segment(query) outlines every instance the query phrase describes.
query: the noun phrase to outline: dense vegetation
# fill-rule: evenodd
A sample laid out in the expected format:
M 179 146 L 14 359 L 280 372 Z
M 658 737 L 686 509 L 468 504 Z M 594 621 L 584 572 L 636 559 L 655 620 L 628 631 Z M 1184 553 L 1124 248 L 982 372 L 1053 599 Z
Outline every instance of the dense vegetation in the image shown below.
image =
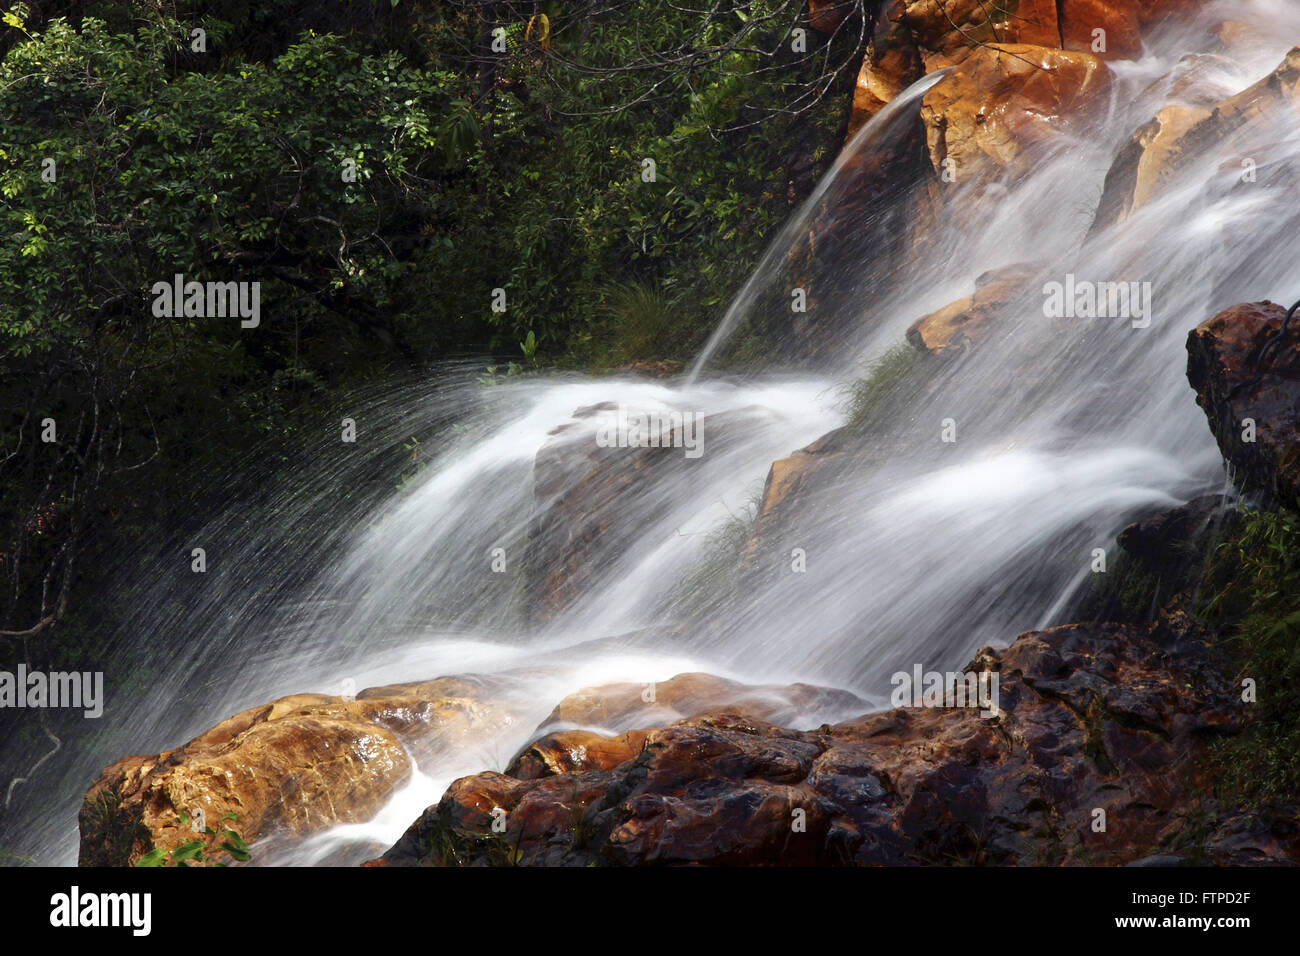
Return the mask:
M 859 32 L 846 26 L 831 38 L 807 29 L 805 5 L 787 0 L 729 5 L 719 17 L 664 3 L 397 2 L 59 0 L 14 4 L 0 26 L 0 573 L 0 664 L 37 659 L 43 666 L 93 667 L 115 615 L 113 577 L 122 554 L 196 508 L 215 477 L 254 447 L 268 467 L 288 454 L 304 429 L 319 428 L 335 395 L 461 357 L 506 372 L 547 363 L 607 370 L 640 358 L 683 359 L 703 340 L 770 234 L 828 165 L 844 132 Z M 260 283 L 260 324 L 243 328 L 239 317 L 159 316 L 153 287 L 180 274 L 188 281 Z

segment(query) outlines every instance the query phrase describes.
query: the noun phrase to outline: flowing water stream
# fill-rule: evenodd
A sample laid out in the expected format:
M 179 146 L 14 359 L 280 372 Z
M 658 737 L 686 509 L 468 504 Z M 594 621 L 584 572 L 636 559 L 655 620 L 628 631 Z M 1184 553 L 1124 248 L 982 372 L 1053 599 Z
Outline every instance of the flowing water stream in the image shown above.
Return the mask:
M 42 804 L 23 821 L 22 842 L 41 862 L 73 863 L 77 853 L 75 806 L 100 768 L 125 755 L 173 747 L 242 708 L 297 691 L 331 692 L 450 674 L 519 673 L 512 690 L 521 716 L 507 730 L 425 764 L 376 818 L 261 857 L 269 863 L 352 862 L 393 841 L 457 775 L 504 766 L 560 698 L 582 687 L 616 680 L 657 681 L 690 670 L 776 684 L 801 680 L 846 688 L 883 707 L 894 670 L 961 667 L 983 643 L 1005 644 L 1021 631 L 1058 622 L 1087 581 L 1092 548 L 1112 548 L 1115 533 L 1134 515 L 1224 487 L 1221 459 L 1185 377 L 1187 332 L 1236 301 L 1300 299 L 1294 248 L 1296 197 L 1262 174 L 1251 189 L 1226 189 L 1245 154 L 1270 162 L 1300 159 L 1300 124 L 1278 127 L 1269 142 L 1213 142 L 1174 186 L 1118 226 L 1091 229 L 1107 171 L 1120 148 L 1167 101 L 1168 77 L 1185 55 L 1210 49 L 1204 24 L 1227 16 L 1262 27 L 1250 51 L 1203 63 L 1194 83 L 1228 96 L 1270 73 L 1300 36 L 1300 6 L 1280 0 L 1234 0 L 1211 9 L 1200 24 L 1149 39 L 1144 59 L 1115 63 L 1109 106 L 1089 124 L 1057 136 L 1015 188 L 951 196 L 925 255 L 838 262 L 839 278 L 861 290 L 859 314 L 837 316 L 845 331 L 834 358 L 795 372 L 776 342 L 763 368 L 723 375 L 713 363 L 817 211 L 833 200 L 848 159 L 860 151 L 886 149 L 936 77 L 925 78 L 858 134 L 816 193 L 781 232 L 688 375 L 674 381 L 544 375 L 480 388 L 471 369 L 450 365 L 422 381 L 356 397 L 360 440 L 341 454 L 336 429 L 251 501 L 240 482 L 251 463 L 237 463 L 211 496 L 226 502 L 219 516 L 172 547 L 205 544 L 213 564 L 200 596 L 177 599 L 174 551 L 130 572 L 132 615 L 115 638 L 121 659 L 150 664 L 129 708 L 108 706 L 91 746 L 73 760 L 54 758 L 29 782 Z M 862 374 L 862 363 L 898 345 L 914 319 L 970 293 L 986 269 L 1035 262 L 1048 278 L 1150 282 L 1153 312 L 1147 328 L 1123 319 L 1046 319 L 1039 297 L 997 316 L 998 338 L 968 354 L 913 397 L 870 467 L 846 471 L 784 530 L 778 554 L 804 549 L 807 573 L 769 574 L 743 599 L 691 618 L 682 583 L 714 547 L 711 531 L 745 513 L 772 464 L 844 423 L 843 384 Z M 705 453 L 691 468 L 666 471 L 637 489 L 636 520 L 589 577 L 582 595 L 543 624 L 520 618 L 513 575 L 487 572 L 493 548 L 519 555 L 535 510 L 534 460 L 578 409 L 604 403 L 703 412 Z M 401 489 L 379 497 L 352 491 L 411 434 L 424 435 L 423 468 Z M 149 650 L 162 634 L 187 653 L 160 662 Z M 791 718 L 801 726 L 848 715 L 808 713 Z M 955 423 L 956 442 L 941 441 L 945 419 Z M 724 440 L 709 427 L 732 419 Z

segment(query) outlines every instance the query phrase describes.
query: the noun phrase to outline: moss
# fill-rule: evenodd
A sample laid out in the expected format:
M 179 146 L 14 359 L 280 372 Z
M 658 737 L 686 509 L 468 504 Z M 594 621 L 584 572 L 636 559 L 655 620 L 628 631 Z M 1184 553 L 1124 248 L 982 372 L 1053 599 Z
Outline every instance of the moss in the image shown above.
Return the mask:
M 866 375 L 847 387 L 847 408 L 850 428 L 860 428 L 876 418 L 888 402 L 895 401 L 904 384 L 910 379 L 921 358 L 918 352 L 907 343 L 899 343 L 866 365 Z
M 1244 733 L 1221 743 L 1215 753 L 1219 796 L 1229 804 L 1252 808 L 1274 799 L 1293 800 L 1300 791 L 1300 627 L 1300 514 L 1286 510 L 1278 512 L 1246 512 L 1239 530 L 1219 547 L 1206 577 L 1202 615 L 1222 636 L 1220 643 L 1235 666 L 1237 686 L 1248 677 L 1256 682 L 1256 703 L 1250 704 Z
M 680 605 L 688 615 L 700 617 L 722 605 L 739 592 L 744 550 L 751 538 L 760 513 L 763 494 L 762 490 L 755 490 L 738 512 L 731 512 L 710 533 L 703 555 L 685 576 L 678 589 Z

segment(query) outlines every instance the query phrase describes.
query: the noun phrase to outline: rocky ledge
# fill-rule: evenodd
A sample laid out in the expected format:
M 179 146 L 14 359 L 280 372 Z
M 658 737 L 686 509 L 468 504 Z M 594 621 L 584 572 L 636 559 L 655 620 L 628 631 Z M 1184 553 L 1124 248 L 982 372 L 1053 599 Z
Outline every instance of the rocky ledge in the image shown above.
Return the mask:
M 375 865 L 594 865 L 701 864 L 722 865 L 1025 864 L 1123 864 L 1177 848 L 1204 777 L 1205 754 L 1214 737 L 1238 732 L 1243 704 L 1205 646 L 1179 622 L 1165 621 L 1149 630 L 1106 624 L 1082 624 L 1023 634 L 1006 650 L 982 649 L 967 671 L 999 675 L 998 713 L 985 718 L 976 706 L 904 707 L 805 732 L 786 729 L 734 710 L 711 711 L 665 726 L 608 737 L 581 731 L 552 734 L 528 748 L 506 773 L 483 773 L 458 780 Z M 1283 863 L 1300 853 L 1296 832 L 1276 834 L 1226 813 L 1213 820 L 1204 848 L 1212 863 Z

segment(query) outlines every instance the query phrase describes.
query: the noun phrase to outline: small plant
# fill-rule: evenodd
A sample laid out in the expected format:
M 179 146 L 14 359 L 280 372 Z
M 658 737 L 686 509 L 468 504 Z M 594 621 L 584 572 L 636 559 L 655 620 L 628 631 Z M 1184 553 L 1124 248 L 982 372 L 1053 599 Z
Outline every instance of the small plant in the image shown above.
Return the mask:
M 419 439 L 413 435 L 410 440 L 402 445 L 404 451 L 410 453 L 409 461 L 414 462 L 413 468 L 409 471 L 404 466 L 399 476 L 399 481 L 396 486 L 398 490 L 403 490 L 427 467 L 428 462 L 421 457 L 421 448 Z
M 599 358 L 604 365 L 620 365 L 635 359 L 670 355 L 675 344 L 672 340 L 671 331 L 678 314 L 677 301 L 663 285 L 631 281 L 606 286 L 601 296 L 600 311 L 608 322 Z
M 205 826 L 196 831 L 203 837 L 190 840 L 168 851 L 158 846 L 145 854 L 136 862 L 135 867 L 187 867 L 196 864 L 224 867 L 230 864 L 216 858 L 218 854 L 224 854 L 237 863 L 248 862 L 251 858 L 249 847 L 238 833 L 228 828 L 219 831 L 211 826 Z M 185 828 L 193 827 L 189 813 L 182 811 L 179 816 L 178 826 Z M 226 812 L 221 821 L 237 821 L 237 814 Z
M 1207 576 L 1208 598 L 1200 613 L 1228 637 L 1224 645 L 1236 665 L 1238 679 L 1254 679 L 1258 686 L 1258 702 L 1247 705 L 1249 720 L 1242 734 L 1223 743 L 1216 756 L 1222 772 L 1221 796 L 1253 807 L 1273 799 L 1291 799 L 1300 787 L 1300 714 L 1297 710 L 1295 689 L 1300 680 L 1300 513 L 1284 510 L 1277 512 L 1245 512 L 1240 530 L 1220 546 Z
M 918 360 L 918 353 L 910 344 L 902 343 L 892 347 L 868 365 L 866 375 L 847 387 L 848 415 L 850 426 L 862 426 L 876 412 L 902 382 L 910 375 Z

